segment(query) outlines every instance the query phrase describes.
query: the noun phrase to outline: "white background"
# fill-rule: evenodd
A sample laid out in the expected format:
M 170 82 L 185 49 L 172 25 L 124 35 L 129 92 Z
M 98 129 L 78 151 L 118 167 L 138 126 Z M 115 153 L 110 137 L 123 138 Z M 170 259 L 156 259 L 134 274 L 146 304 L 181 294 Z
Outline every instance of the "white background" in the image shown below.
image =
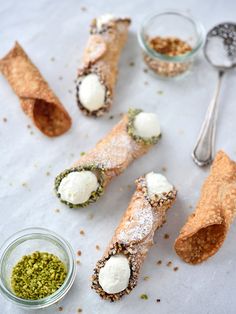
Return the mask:
M 26 125 L 32 123 L 22 112 L 17 98 L 3 77 L 0 77 L 0 243 L 13 233 L 25 227 L 36 226 L 49 228 L 60 234 L 70 242 L 75 251 L 82 250 L 75 284 L 62 302 L 40 313 L 57 313 L 59 305 L 64 307 L 63 313 L 73 314 L 81 307 L 84 314 L 103 313 L 115 313 L 203 314 L 232 314 L 236 312 L 235 284 L 236 280 L 236 250 L 235 246 L 236 226 L 233 225 L 221 250 L 211 259 L 199 266 L 189 266 L 182 262 L 176 255 L 173 249 L 174 240 L 190 212 L 198 199 L 200 187 L 209 170 L 199 169 L 192 161 L 190 155 L 208 104 L 213 93 L 216 81 L 216 73 L 207 63 L 201 54 L 191 74 L 184 79 L 177 81 L 161 81 L 143 72 L 144 66 L 136 37 L 136 32 L 143 18 L 152 11 L 169 8 L 180 9 L 199 18 L 207 29 L 222 21 L 236 21 L 236 1 L 211 0 L 207 1 L 140 1 L 26 1 L 0 0 L 0 55 L 2 56 L 13 46 L 15 39 L 20 42 L 70 113 L 73 119 L 72 129 L 60 138 L 49 139 L 33 127 L 29 130 Z M 138 286 L 131 294 L 115 304 L 101 300 L 90 288 L 89 278 L 96 262 L 102 254 L 129 201 L 134 189 L 133 180 L 146 172 L 152 170 L 163 172 L 162 167 L 167 167 L 166 176 L 174 183 L 179 191 L 177 203 L 168 213 L 167 224 L 155 234 L 155 242 L 143 266 Z M 157 112 L 160 118 L 163 134 L 161 141 L 150 153 L 132 164 L 126 172 L 114 180 L 107 189 L 106 194 L 95 204 L 84 209 L 72 210 L 59 203 L 53 192 L 54 177 L 61 171 L 68 167 L 79 157 L 81 152 L 91 148 L 119 119 L 119 113 L 126 111 L 131 106 Z M 119 16 L 130 15 L 133 21 L 130 36 L 121 58 L 119 76 L 114 103 L 111 112 L 102 118 L 96 120 L 82 116 L 76 105 L 74 81 L 82 52 L 88 37 L 89 24 L 92 17 L 109 12 Z M 236 75 L 232 72 L 225 77 L 221 95 L 216 146 L 225 150 L 232 158 L 236 159 L 236 129 L 235 125 L 236 107 Z M 9 303 L 0 295 L 0 314 L 18 314 L 26 312 Z M 177 272 L 165 265 L 169 261 L 180 268 Z M 146 293 L 150 299 L 144 301 L 139 298 L 141 293 Z M 165 233 L 171 234 L 169 240 L 162 239 Z M 156 261 L 161 259 L 164 263 L 160 266 L 156 266 Z M 85 231 L 84 237 L 79 234 L 80 228 Z M 143 276 L 151 276 L 147 282 L 143 280 Z M 131 61 L 136 62 L 134 67 L 128 66 Z M 90 213 L 94 213 L 94 218 L 89 220 Z M 100 246 L 100 252 L 95 249 L 96 245 Z M 8 119 L 7 123 L 2 122 L 4 117 Z M 109 115 L 114 115 L 114 119 L 110 120 Z M 156 303 L 157 298 L 161 299 L 161 303 Z M 82 11 L 81 7 L 86 7 L 86 12 Z M 131 189 L 126 188 L 128 184 L 132 185 Z M 26 181 L 27 187 L 21 186 Z M 59 214 L 54 210 L 60 208 Z M 45 175 L 49 170 L 50 176 Z M 161 90 L 163 94 L 157 94 Z

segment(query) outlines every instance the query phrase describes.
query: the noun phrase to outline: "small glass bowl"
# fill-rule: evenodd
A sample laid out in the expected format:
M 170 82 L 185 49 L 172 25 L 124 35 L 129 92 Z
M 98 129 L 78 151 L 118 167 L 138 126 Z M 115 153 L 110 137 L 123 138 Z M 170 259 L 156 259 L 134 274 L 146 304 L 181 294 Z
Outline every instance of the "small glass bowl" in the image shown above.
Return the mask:
M 21 307 L 27 309 L 39 309 L 47 307 L 57 302 L 64 297 L 71 287 L 74 281 L 76 274 L 76 264 L 75 255 L 69 243 L 54 232 L 43 228 L 29 228 L 20 231 L 14 234 L 9 238 L 8 238 L 0 249 L 0 291 L 4 297 Z M 30 254 L 36 251 L 47 252 L 56 255 L 65 264 L 68 273 L 63 284 L 56 292 L 49 296 L 38 300 L 29 300 L 20 298 L 15 295 L 11 288 L 11 273 L 13 268 L 22 257 L 22 256 Z
M 147 17 L 142 24 L 138 33 L 138 39 L 143 52 L 144 60 L 150 69 L 161 78 L 170 78 L 179 76 L 189 70 L 195 57 L 204 43 L 205 37 L 205 32 L 202 24 L 184 13 L 177 11 L 170 10 L 162 13 L 156 13 Z M 175 37 L 182 40 L 191 46 L 192 50 L 181 55 L 171 56 L 159 53 L 150 47 L 148 40 L 156 36 L 165 37 Z

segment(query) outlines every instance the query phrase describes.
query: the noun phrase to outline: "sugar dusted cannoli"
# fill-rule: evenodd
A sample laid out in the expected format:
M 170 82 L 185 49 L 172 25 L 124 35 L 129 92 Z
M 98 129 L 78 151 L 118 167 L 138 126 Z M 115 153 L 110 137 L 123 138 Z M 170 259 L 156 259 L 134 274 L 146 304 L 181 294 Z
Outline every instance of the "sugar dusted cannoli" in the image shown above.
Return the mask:
M 77 102 L 80 109 L 87 115 L 100 116 L 104 114 L 104 112 L 108 111 L 111 105 L 118 71 L 118 64 L 121 52 L 127 39 L 129 23 L 131 22 L 129 18 L 117 18 L 109 14 L 106 14 L 92 21 L 90 32 L 91 33 L 83 56 L 83 66 L 79 69 L 76 87 Z
M 167 180 L 162 174 L 151 172 L 145 176 L 139 178 L 136 182 L 137 187 L 128 207 L 122 218 L 104 255 L 97 263 L 92 278 L 92 288 L 104 299 L 112 301 L 118 300 L 124 295 L 130 293 L 132 289 L 136 286 L 142 265 L 150 247 L 153 243 L 154 232 L 164 224 L 166 217 L 166 211 L 174 203 L 177 193 L 175 188 Z
M 146 153 L 154 144 L 158 142 L 160 135 L 160 125 L 156 114 L 143 112 L 137 109 L 131 109 L 121 120 L 103 139 L 99 141 L 95 147 L 89 151 L 76 162 L 73 167 L 64 171 L 56 177 L 55 183 L 55 187 L 57 195 L 61 201 L 71 207 L 83 207 L 97 200 L 103 192 L 106 186 L 112 178 L 124 171 L 133 160 Z
M 209 175 L 203 185 L 201 192 L 200 199 L 197 205 L 195 212 L 191 214 L 175 242 L 175 249 L 178 255 L 187 263 L 196 264 L 200 263 L 216 253 L 222 245 L 225 239 L 236 213 L 236 163 L 230 159 L 223 151 L 219 151 L 216 156 Z
M 52 91 L 47 83 L 44 79 L 39 71 L 31 61 L 20 45 L 16 42 L 13 48 L 4 58 L 0 60 L 0 70 L 7 80 L 18 97 L 19 97 L 22 108 L 27 115 L 31 118 L 37 128 L 46 135 L 51 137 L 60 135 L 66 132 L 71 126 L 71 119 L 59 100 Z

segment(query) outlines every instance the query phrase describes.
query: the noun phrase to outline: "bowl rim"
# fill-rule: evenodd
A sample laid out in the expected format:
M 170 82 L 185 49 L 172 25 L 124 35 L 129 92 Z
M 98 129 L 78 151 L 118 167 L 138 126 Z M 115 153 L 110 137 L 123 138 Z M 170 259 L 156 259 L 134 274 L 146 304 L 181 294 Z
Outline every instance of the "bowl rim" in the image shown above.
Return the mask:
M 206 36 L 206 32 L 204 27 L 200 21 L 196 19 L 191 15 L 184 12 L 185 11 L 178 10 L 168 9 L 164 11 L 158 11 L 154 13 L 151 13 L 145 17 L 137 33 L 138 41 L 143 51 L 147 53 L 150 57 L 159 60 L 177 62 L 183 62 L 193 57 L 200 49 L 203 45 L 205 41 Z M 157 52 L 148 45 L 145 38 L 144 31 L 147 24 L 151 21 L 163 15 L 175 15 L 183 18 L 191 23 L 194 27 L 198 36 L 197 42 L 194 46 L 191 51 L 179 56 L 170 56 L 162 54 Z
M 32 239 L 44 239 L 59 245 L 66 255 L 68 259 L 69 263 L 68 272 L 66 278 L 61 287 L 52 294 L 44 298 L 36 300 L 32 300 L 24 299 L 18 297 L 12 292 L 8 289 L 4 283 L 3 277 L 4 276 L 0 275 L 0 291 L 5 298 L 11 301 L 15 304 L 21 307 L 29 309 L 39 309 L 47 307 L 57 302 L 67 294 L 73 283 L 75 279 L 76 275 L 76 256 L 69 242 L 53 231 L 45 228 L 37 227 L 29 227 L 16 232 L 6 239 L 3 244 L 0 248 L 0 274 L 2 274 L 2 268 L 5 260 L 11 249 L 13 249 L 23 242 Z

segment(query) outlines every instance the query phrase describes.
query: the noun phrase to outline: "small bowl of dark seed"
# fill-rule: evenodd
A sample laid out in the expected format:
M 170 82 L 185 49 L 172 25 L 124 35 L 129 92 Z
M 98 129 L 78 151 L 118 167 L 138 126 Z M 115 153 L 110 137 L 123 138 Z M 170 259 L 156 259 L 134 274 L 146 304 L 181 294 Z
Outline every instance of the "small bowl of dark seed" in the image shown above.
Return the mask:
M 181 75 L 187 72 L 190 68 L 196 56 L 203 45 L 205 37 L 205 32 L 202 24 L 186 14 L 182 12 L 170 10 L 165 12 L 152 14 L 153 15 L 147 17 L 142 24 L 138 33 L 138 39 L 143 52 L 143 57 L 145 62 L 154 73 L 161 78 L 173 78 Z
M 74 281 L 76 273 L 76 257 L 69 243 L 57 234 L 49 230 L 42 228 L 28 228 L 16 233 L 6 240 L 0 250 L 0 291 L 4 297 L 19 306 L 26 309 L 39 309 L 47 307 L 57 302 L 65 296 L 71 287 Z

